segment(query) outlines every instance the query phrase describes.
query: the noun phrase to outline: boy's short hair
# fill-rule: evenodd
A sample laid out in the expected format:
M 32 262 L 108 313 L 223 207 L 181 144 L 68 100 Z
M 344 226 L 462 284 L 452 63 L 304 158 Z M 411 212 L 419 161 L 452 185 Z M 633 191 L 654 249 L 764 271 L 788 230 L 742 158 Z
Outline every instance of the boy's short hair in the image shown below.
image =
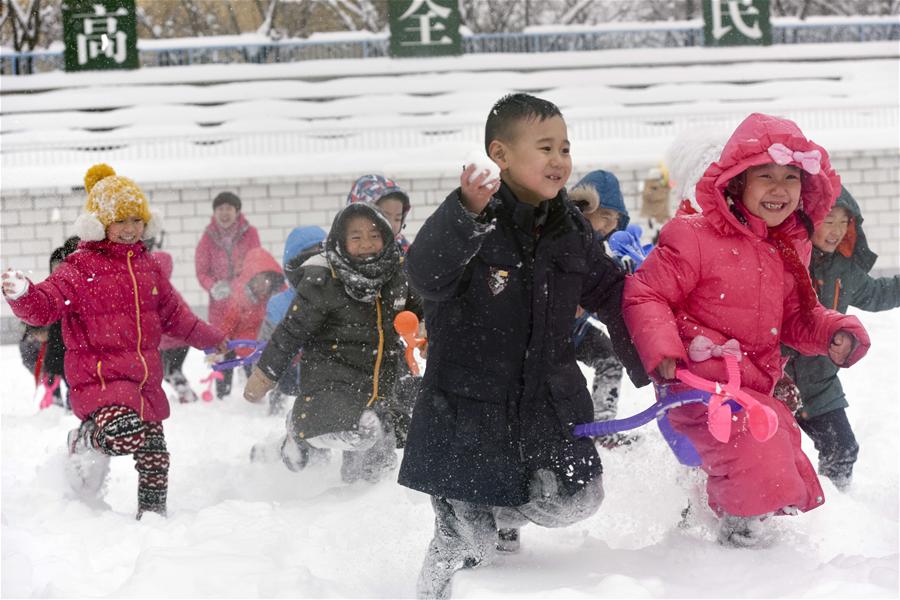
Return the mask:
M 537 118 L 541 121 L 557 116 L 562 117 L 560 109 L 552 102 L 524 93 L 514 93 L 502 97 L 494 104 L 487 118 L 485 129 L 485 151 L 489 152 L 490 143 L 495 140 L 509 141 L 515 136 L 514 128 L 521 121 Z

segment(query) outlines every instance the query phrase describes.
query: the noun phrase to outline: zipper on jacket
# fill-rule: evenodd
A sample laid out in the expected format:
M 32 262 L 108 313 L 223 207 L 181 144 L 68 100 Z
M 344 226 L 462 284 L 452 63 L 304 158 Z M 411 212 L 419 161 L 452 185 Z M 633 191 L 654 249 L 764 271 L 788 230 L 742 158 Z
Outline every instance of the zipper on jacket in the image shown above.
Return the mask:
M 98 359 L 97 366 L 97 373 L 100 380 L 101 386 L 101 391 L 106 389 L 106 386 L 105 381 L 103 377 L 101 369 L 102 361 Z
M 838 310 L 838 305 L 841 287 L 841 278 L 836 278 L 835 284 L 833 305 L 832 308 L 834 310 Z
M 136 350 L 144 369 L 144 376 L 139 385 L 140 407 L 140 416 L 143 421 L 144 405 L 144 398 L 142 393 L 142 389 L 149 376 L 149 370 L 145 359 L 141 351 L 142 334 L 141 323 L 141 317 L 137 281 L 133 269 L 131 259 L 135 253 L 130 249 L 127 253 L 127 266 L 132 280 L 136 315 L 137 339 Z
M 376 304 L 376 310 L 378 337 L 378 347 L 373 376 L 373 389 L 372 394 L 366 406 L 369 407 L 375 402 L 378 396 L 378 390 L 381 364 L 383 355 L 384 339 L 384 335 L 382 319 L 381 293 L 379 291 L 376 297 L 375 306 Z

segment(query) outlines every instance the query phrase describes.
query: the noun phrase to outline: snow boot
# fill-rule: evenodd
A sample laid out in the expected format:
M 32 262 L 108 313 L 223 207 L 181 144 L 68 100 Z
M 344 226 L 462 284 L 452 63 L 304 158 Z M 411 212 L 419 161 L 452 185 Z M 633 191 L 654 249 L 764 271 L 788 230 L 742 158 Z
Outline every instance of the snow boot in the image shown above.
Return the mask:
M 758 546 L 763 541 L 764 521 L 771 513 L 763 515 L 745 517 L 726 514 L 721 519 L 717 536 L 718 543 L 722 545 L 737 548 L 750 548 Z
M 520 549 L 519 528 L 499 528 L 498 533 L 497 550 L 504 553 L 514 554 L 519 552 Z
M 641 438 L 640 434 L 635 433 L 627 434 L 623 432 L 618 432 L 610 434 L 596 437 L 595 440 L 598 445 L 608 450 L 613 450 L 617 448 L 629 446 L 638 442 Z
M 97 449 L 93 438 L 96 428 L 95 424 L 91 419 L 82 422 L 80 427 L 69 432 L 67 437 L 68 459 L 66 466 L 66 475 L 70 485 L 76 493 L 90 497 L 100 495 L 109 473 L 109 463 L 110 457 Z

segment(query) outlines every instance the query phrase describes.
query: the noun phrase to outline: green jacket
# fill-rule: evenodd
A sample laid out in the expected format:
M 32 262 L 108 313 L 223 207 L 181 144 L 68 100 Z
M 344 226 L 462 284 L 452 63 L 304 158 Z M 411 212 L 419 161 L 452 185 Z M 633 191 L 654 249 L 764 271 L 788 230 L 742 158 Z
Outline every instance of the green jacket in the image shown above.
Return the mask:
M 868 274 L 878 256 L 869 249 L 862 227 L 863 220 L 858 204 L 845 188 L 834 205 L 847 209 L 851 216 L 851 223 L 844 243 L 833 253 L 826 253 L 814 248 L 810 264 L 810 274 L 821 305 L 845 313 L 850 305 L 868 311 L 882 311 L 900 306 L 900 276 L 873 278 Z M 784 347 L 784 354 L 791 358 L 786 368 L 786 373 L 793 378 L 800 391 L 804 405 L 798 416 L 807 420 L 848 406 L 838 375 L 838 367 L 826 356 L 804 356 Z

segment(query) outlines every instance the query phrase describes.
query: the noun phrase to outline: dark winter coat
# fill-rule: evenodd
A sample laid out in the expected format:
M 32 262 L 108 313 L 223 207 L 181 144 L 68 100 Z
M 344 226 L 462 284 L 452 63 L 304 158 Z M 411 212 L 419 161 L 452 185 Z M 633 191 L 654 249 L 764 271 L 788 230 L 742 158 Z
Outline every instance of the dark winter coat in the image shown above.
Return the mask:
M 595 240 L 590 225 L 563 194 L 540 205 L 548 213 L 539 235 L 535 235 L 536 208 L 519 201 L 503 184 L 484 214 L 491 223 L 479 223 L 460 205 L 460 190 L 454 191 L 426 221 L 410 248 L 406 263 L 411 282 L 424 299 L 429 342 L 428 365 L 414 410 L 399 480 L 402 485 L 436 496 L 496 506 L 518 506 L 529 501 L 528 484 L 537 468 L 555 471 L 567 490 L 575 492 L 601 473 L 601 464 L 591 439 L 572 437 L 572 425 L 593 421 L 593 404 L 584 378 L 576 362 L 572 335 L 577 305 L 599 312 L 632 379 L 639 385 L 648 383 L 622 321 L 620 305 L 624 276 Z
M 28 292 L 18 300 L 7 300 L 15 315 L 32 325 L 43 325 L 62 320 L 62 333 L 66 348 L 65 371 L 73 412 L 83 421 L 100 407 L 113 405 L 126 406 L 136 411 L 144 421 L 159 421 L 169 417 L 169 405 L 161 384 L 163 372 L 158 349 L 163 332 L 176 337 L 197 348 L 216 346 L 224 339 L 221 333 L 196 317 L 174 289 L 141 243 L 127 245 L 104 241 L 81 242 L 78 252 L 72 254 L 43 282 L 30 285 Z
M 368 303 L 352 298 L 322 253 L 308 259 L 300 266 L 289 263 L 286 273 L 290 283 L 296 290 L 296 296 L 284 318 L 275 330 L 259 362 L 259 367 L 273 382 L 279 379 L 301 348 L 302 392 L 293 410 L 294 430 L 302 437 L 308 438 L 327 433 L 355 430 L 363 410 L 368 406 L 378 410 L 385 408 L 393 401 L 392 394 L 396 384 L 398 361 L 403 355 L 403 348 L 392 324 L 396 314 L 404 310 L 411 310 L 421 316 L 421 305 L 400 267 L 382 287 L 374 302 Z M 367 210 L 383 230 L 386 246 L 393 243 L 393 234 L 387 221 L 368 205 L 354 203 L 352 211 Z M 343 230 L 341 213 L 337 216 L 327 244 L 334 245 L 333 235 Z
M 851 217 L 851 223 L 844 240 L 834 253 L 826 253 L 814 248 L 810 265 L 810 274 L 821 304 L 844 314 L 851 305 L 868 311 L 882 311 L 900 306 L 900 276 L 873 278 L 868 275 L 878 256 L 869 249 L 862 227 L 863 219 L 858 204 L 845 188 L 834 205 L 847 209 Z M 848 406 L 838 375 L 838 368 L 825 356 L 804 356 L 786 348 L 785 353 L 792 358 L 785 371 L 793 378 L 801 393 L 803 408 L 799 414 L 800 418 L 812 418 Z

